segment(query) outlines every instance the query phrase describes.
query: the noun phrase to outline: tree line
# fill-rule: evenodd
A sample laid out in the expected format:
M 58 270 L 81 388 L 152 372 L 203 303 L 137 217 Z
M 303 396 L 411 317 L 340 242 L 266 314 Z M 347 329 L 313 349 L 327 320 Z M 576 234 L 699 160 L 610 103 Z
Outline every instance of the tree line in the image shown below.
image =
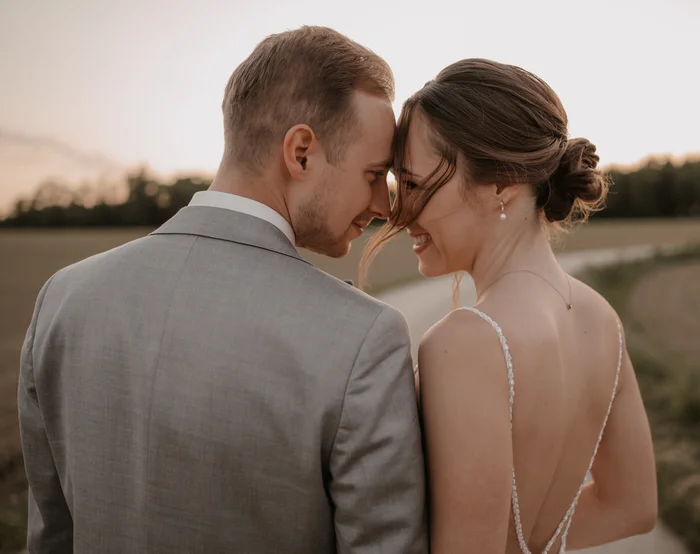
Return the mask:
M 47 182 L 40 186 L 33 197 L 17 201 L 12 213 L 0 222 L 0 226 L 10 227 L 158 226 L 167 220 L 188 203 L 195 192 L 206 189 L 211 181 L 200 177 L 179 177 L 167 183 L 159 180 L 144 169 L 139 169 L 127 175 L 121 192 L 90 185 L 75 189 L 56 181 Z M 607 171 L 612 184 L 606 207 L 592 217 L 596 218 L 649 218 L 700 217 L 700 160 L 689 160 L 677 165 L 668 160 L 650 160 L 633 170 L 611 168 Z

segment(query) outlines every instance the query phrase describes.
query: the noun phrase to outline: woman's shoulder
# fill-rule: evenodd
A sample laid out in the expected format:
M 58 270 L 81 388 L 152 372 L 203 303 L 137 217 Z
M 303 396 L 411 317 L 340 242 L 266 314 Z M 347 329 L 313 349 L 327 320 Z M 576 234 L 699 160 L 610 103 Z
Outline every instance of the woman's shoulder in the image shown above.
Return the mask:
M 571 278 L 574 295 L 572 302 L 572 308 L 577 311 L 582 319 L 581 323 L 588 327 L 592 327 L 597 329 L 604 334 L 609 334 L 616 330 L 620 320 L 619 316 L 614 308 L 606 298 L 589 285 L 575 278 Z
M 452 311 L 432 326 L 424 336 L 419 344 L 418 353 L 419 366 L 422 373 L 435 367 L 468 368 L 489 368 L 493 366 L 504 365 L 503 353 L 499 346 L 500 342 L 499 335 L 493 324 L 479 311 L 465 308 L 461 308 Z
M 430 327 L 421 340 L 420 347 L 427 348 L 444 347 L 452 344 L 465 343 L 475 336 L 480 336 L 480 338 L 487 334 L 489 330 L 488 326 L 484 325 L 483 317 L 478 316 L 479 310 L 475 308 L 459 308 L 449 312 L 448 314 Z M 495 332 L 491 328 L 490 333 Z

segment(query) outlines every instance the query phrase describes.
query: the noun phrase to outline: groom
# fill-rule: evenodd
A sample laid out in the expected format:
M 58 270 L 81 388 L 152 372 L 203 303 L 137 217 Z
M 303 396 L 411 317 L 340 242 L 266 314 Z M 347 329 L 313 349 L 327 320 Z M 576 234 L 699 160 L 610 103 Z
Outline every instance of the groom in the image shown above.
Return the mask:
M 28 551 L 35 553 L 331 553 L 426 553 L 424 472 L 406 323 L 399 313 L 309 265 L 298 255 L 294 245 L 339 258 L 374 217 L 387 217 L 389 202 L 386 181 L 394 128 L 392 74 L 384 59 L 328 28 L 308 27 L 265 38 L 231 76 L 223 102 L 225 149 L 221 166 L 209 190 L 195 195 L 190 204 L 152 234 L 59 271 L 42 287 L 22 352 L 19 398 L 21 435 L 29 486 Z

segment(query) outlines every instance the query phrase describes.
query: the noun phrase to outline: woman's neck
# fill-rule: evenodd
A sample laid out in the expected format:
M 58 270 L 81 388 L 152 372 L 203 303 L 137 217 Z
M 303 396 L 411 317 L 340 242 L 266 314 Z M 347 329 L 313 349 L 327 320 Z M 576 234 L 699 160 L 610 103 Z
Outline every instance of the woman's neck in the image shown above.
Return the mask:
M 510 229 L 495 240 L 490 244 L 486 245 L 476 257 L 472 268 L 470 272 L 476 288 L 477 298 L 498 279 L 507 273 L 526 270 L 536 273 L 542 277 L 551 276 L 561 271 L 544 230 L 539 223 L 532 225 L 525 225 L 519 229 Z

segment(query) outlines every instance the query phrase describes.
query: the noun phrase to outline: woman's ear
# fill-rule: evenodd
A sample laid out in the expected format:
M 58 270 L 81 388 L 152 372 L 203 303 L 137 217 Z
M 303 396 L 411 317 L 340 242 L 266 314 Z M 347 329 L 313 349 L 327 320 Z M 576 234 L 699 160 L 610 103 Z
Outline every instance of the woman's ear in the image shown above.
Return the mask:
M 507 204 L 514 200 L 521 192 L 524 185 L 519 183 L 515 184 L 509 185 L 498 184 L 494 185 L 493 184 L 495 193 L 496 199 L 500 202 Z

